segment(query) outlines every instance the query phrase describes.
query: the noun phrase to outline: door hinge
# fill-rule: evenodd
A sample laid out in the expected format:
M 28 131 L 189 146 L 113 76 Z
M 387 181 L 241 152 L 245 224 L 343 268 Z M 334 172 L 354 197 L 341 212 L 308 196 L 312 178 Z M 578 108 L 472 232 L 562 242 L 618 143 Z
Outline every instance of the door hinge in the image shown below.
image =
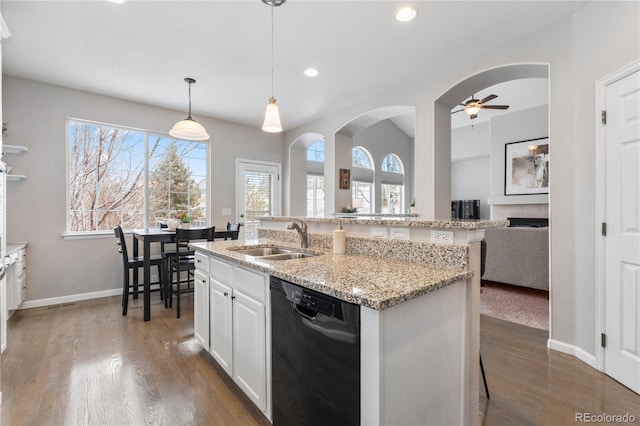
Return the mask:
M 606 236 L 607 234 L 607 226 L 606 222 L 603 222 L 601 225 L 601 232 L 602 236 Z
M 606 110 L 602 110 L 601 113 L 601 124 L 606 125 L 607 123 L 607 112 Z
M 603 348 L 606 347 L 606 334 L 602 333 L 601 334 L 601 345 Z

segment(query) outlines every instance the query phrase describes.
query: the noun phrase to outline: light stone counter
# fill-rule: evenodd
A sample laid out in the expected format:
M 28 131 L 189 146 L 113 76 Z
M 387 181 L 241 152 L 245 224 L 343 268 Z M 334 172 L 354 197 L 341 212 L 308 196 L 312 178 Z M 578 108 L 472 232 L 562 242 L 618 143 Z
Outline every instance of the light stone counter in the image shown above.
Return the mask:
M 464 257 L 466 247 L 429 245 L 429 250 L 441 250 L 441 256 L 432 259 L 415 257 L 411 261 L 398 259 L 391 256 L 376 256 L 356 254 L 335 255 L 326 250 L 316 248 L 305 250 L 319 254 L 316 256 L 290 260 L 270 261 L 245 255 L 229 249 L 247 247 L 241 241 L 197 242 L 189 245 L 195 249 L 269 274 L 341 299 L 377 310 L 382 310 L 454 283 L 471 278 L 474 273 L 465 267 L 464 258 L 457 266 L 444 264 L 438 266 L 439 261 L 450 257 L 454 259 Z M 300 250 L 298 245 L 269 241 L 264 241 L 249 247 L 286 246 Z M 415 253 L 421 253 L 414 243 L 406 242 Z M 463 255 L 451 255 L 456 252 Z
M 477 230 L 498 227 L 504 227 L 509 225 L 509 220 L 497 220 L 493 221 L 483 220 L 427 220 L 415 217 L 398 216 L 400 217 L 380 216 L 370 216 L 346 217 L 332 217 L 334 218 L 320 217 L 282 216 L 260 216 L 258 219 L 262 222 L 288 222 L 294 219 L 304 221 L 310 224 L 312 223 L 352 225 L 393 226 L 419 228 L 446 229 Z

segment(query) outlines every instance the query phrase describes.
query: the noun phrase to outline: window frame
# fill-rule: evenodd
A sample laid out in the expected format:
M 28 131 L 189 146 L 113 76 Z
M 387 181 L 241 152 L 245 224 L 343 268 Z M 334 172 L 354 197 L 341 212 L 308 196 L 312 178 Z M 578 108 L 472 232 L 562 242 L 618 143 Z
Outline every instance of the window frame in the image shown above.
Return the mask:
M 149 142 L 150 136 L 179 141 L 206 144 L 205 173 L 205 179 L 207 183 L 206 192 L 206 206 L 205 219 L 207 226 L 211 221 L 211 164 L 210 160 L 211 150 L 211 141 L 191 141 L 175 139 L 167 133 L 145 129 L 67 116 L 65 120 L 65 157 L 66 161 L 65 174 L 65 230 L 62 235 L 64 239 L 84 239 L 113 237 L 113 230 L 74 231 L 70 229 L 71 223 L 71 193 L 70 177 L 71 167 L 71 151 L 70 126 L 75 123 L 105 127 L 135 132 L 142 133 L 144 148 L 142 154 L 144 158 L 143 173 L 143 228 L 149 228 L 155 226 L 150 224 L 149 199 Z M 124 233 L 130 233 L 131 229 L 126 228 Z

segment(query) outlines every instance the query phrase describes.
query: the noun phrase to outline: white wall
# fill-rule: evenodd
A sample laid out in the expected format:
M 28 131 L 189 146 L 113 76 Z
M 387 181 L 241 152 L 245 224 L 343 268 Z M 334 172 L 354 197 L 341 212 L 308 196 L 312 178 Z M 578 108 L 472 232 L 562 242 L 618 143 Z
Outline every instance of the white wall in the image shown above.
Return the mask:
M 451 130 L 451 200 L 457 200 L 480 199 L 480 219 L 490 219 L 490 209 L 487 203 L 489 196 L 491 183 L 490 181 L 491 125 L 490 121 L 469 126 L 456 128 Z
M 443 161 L 443 154 L 450 145 L 450 120 L 443 119 L 450 111 L 435 114 L 434 103 L 442 94 L 474 74 L 506 64 L 529 63 L 548 63 L 550 67 L 550 138 L 553 142 L 550 205 L 551 243 L 551 289 L 552 311 L 551 338 L 593 355 L 596 349 L 595 298 L 595 197 L 594 165 L 596 116 L 594 82 L 639 58 L 640 2 L 591 1 L 573 17 L 559 22 L 539 32 L 513 42 L 479 52 L 475 57 L 454 59 L 446 67 L 416 70 L 415 80 L 407 79 L 398 87 L 341 111 L 332 112 L 317 121 L 286 132 L 285 141 L 290 141 L 310 130 L 330 136 L 353 118 L 388 105 L 416 105 L 415 163 L 417 212 L 428 218 L 435 217 L 435 205 L 445 199 L 440 193 L 450 191 L 450 169 L 444 177 L 436 174 L 436 163 L 450 164 L 450 152 Z M 332 144 L 334 139 L 327 137 L 326 143 Z
M 121 288 L 122 265 L 113 237 L 65 240 L 62 236 L 65 232 L 66 198 L 66 142 L 65 119 L 71 117 L 145 129 L 160 132 L 167 132 L 174 123 L 184 117 L 184 111 L 173 111 L 3 75 L 3 100 L 4 120 L 10 123 L 6 144 L 25 145 L 30 149 L 26 154 L 11 156 L 13 171 L 28 177 L 25 181 L 9 183 L 7 190 L 7 236 L 9 241 L 25 241 L 29 243 L 28 250 L 27 301 L 73 295 Z M 282 149 L 281 136 L 264 133 L 259 129 L 208 118 L 195 116 L 196 120 L 203 124 L 211 136 L 210 158 L 212 223 L 219 228 L 235 218 L 221 216 L 221 208 L 228 207 L 235 213 L 235 157 L 278 162 L 282 162 Z

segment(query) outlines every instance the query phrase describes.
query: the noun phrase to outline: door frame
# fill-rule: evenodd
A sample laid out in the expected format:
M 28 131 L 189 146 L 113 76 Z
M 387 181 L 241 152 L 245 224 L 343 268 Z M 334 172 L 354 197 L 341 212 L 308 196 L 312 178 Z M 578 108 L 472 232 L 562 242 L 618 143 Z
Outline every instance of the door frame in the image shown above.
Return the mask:
M 601 344 L 601 335 L 605 329 L 605 307 L 606 267 L 605 238 L 601 231 L 601 224 L 606 222 L 606 179 L 607 175 L 606 164 L 606 125 L 602 125 L 602 111 L 606 109 L 606 91 L 608 86 L 640 70 L 640 60 L 637 60 L 599 80 L 595 84 L 595 175 L 596 216 L 595 229 L 596 253 L 596 325 L 594 338 L 596 350 L 595 352 L 596 366 L 599 371 L 604 372 L 605 352 Z
M 273 204 L 273 210 L 274 216 L 279 216 L 282 208 L 281 202 L 282 186 L 282 180 L 280 179 L 282 168 L 281 163 L 240 158 L 236 158 L 235 163 L 235 182 L 236 204 L 235 208 L 236 214 L 236 223 L 245 222 L 246 217 L 240 217 L 240 215 L 245 213 L 240 211 L 240 207 L 244 202 L 241 195 L 244 194 L 244 190 L 240 191 L 239 185 L 243 180 L 243 176 L 241 176 L 241 165 L 246 164 L 256 165 L 258 168 L 262 167 L 277 168 L 277 181 L 274 185 Z

